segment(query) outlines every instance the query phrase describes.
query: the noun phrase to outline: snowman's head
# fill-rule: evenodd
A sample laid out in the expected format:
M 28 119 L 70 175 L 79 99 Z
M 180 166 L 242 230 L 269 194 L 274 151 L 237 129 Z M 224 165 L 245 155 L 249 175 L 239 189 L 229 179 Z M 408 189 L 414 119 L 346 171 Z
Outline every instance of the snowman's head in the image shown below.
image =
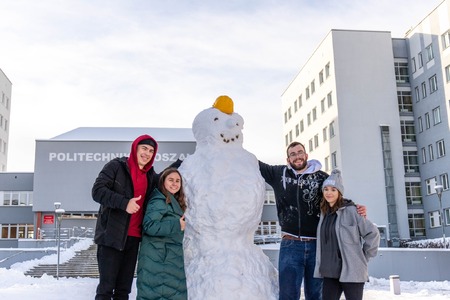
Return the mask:
M 242 132 L 244 120 L 239 114 L 232 112 L 233 107 L 231 102 L 231 111 L 229 101 L 233 101 L 229 97 L 225 96 L 220 97 L 227 97 L 227 104 L 225 105 L 226 109 L 222 109 L 225 106 L 218 104 L 217 106 L 217 101 L 213 107 L 201 111 L 194 119 L 192 127 L 194 136 L 197 142 L 197 147 L 205 146 L 224 147 L 242 147 L 243 141 L 243 136 Z M 226 113 L 221 110 L 224 110 L 228 113 Z

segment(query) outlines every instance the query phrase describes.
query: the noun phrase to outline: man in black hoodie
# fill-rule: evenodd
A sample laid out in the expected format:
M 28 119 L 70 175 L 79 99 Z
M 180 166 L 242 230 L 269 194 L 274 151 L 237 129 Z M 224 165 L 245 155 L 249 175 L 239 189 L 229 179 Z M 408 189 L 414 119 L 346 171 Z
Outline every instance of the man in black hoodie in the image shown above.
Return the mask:
M 141 135 L 132 143 L 130 156 L 113 159 L 105 165 L 99 174 L 92 188 L 92 198 L 100 204 L 94 240 L 98 246 L 97 257 L 100 277 L 96 292 L 95 300 L 128 299 L 133 280 L 142 230 L 142 222 L 148 200 L 151 193 L 156 186 L 158 177 L 153 168 L 153 164 L 158 146 L 155 140 L 150 135 Z
M 317 227 L 320 216 L 320 202 L 322 198 L 322 184 L 329 175 L 321 170 L 321 162 L 314 160 L 308 160 L 308 156 L 303 145 L 298 142 L 293 142 L 287 148 L 287 165 L 269 165 L 259 161 L 260 172 L 265 180 L 274 190 L 279 221 L 282 232 L 282 238 L 279 255 L 279 300 L 298 300 L 300 296 L 300 288 L 304 280 L 305 300 L 322 300 L 322 279 L 314 277 L 316 250 Z M 366 211 L 364 206 L 360 206 L 360 214 L 365 215 Z

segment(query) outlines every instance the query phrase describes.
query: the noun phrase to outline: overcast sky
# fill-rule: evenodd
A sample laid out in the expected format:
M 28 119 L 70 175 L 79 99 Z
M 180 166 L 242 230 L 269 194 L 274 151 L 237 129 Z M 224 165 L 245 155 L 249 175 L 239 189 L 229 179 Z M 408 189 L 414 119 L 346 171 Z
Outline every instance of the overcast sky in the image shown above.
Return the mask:
M 50 138 L 79 127 L 190 127 L 198 112 L 211 106 L 217 96 L 225 94 L 234 99 L 235 111 L 244 117 L 244 147 L 267 163 L 285 163 L 282 127 L 281 94 L 331 29 L 377 30 L 390 31 L 393 37 L 403 37 L 407 30 L 418 23 L 439 4 L 442 0 L 338 0 L 334 1 L 298 0 L 213 0 L 138 0 L 64 0 L 0 0 L 0 67 L 13 83 L 12 87 L 8 166 L 10 172 L 34 172 L 35 141 Z

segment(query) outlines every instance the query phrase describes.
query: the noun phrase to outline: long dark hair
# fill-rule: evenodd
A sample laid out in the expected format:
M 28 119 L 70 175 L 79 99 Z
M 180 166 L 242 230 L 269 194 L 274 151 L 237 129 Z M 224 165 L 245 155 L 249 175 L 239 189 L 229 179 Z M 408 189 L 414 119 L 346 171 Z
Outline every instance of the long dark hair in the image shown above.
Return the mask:
M 335 204 L 331 207 L 330 206 L 323 195 L 320 205 L 321 212 L 325 214 L 329 213 L 333 213 L 337 211 L 340 207 L 342 207 L 344 203 L 344 199 L 343 196 L 340 191 L 338 191 L 339 195 L 337 200 Z
M 165 179 L 171 174 L 173 173 L 177 173 L 180 177 L 180 190 L 173 195 L 178 202 L 183 212 L 186 210 L 186 203 L 185 196 L 183 188 L 183 182 L 182 177 L 178 170 L 175 168 L 169 168 L 165 170 L 164 170 L 160 177 L 159 182 L 159 189 L 161 192 L 166 198 L 166 203 L 171 203 L 171 199 L 170 197 L 171 193 L 165 188 L 164 183 Z

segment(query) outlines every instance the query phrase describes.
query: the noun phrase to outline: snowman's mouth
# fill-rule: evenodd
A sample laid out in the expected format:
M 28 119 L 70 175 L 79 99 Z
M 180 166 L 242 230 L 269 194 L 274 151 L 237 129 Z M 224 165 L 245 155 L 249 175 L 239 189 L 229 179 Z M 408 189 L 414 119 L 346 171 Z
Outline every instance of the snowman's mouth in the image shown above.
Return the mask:
M 221 137 L 223 142 L 226 143 L 234 142 L 238 140 L 239 138 L 239 134 L 235 135 L 235 136 L 230 138 L 226 138 L 224 134 L 220 134 L 220 138 Z

